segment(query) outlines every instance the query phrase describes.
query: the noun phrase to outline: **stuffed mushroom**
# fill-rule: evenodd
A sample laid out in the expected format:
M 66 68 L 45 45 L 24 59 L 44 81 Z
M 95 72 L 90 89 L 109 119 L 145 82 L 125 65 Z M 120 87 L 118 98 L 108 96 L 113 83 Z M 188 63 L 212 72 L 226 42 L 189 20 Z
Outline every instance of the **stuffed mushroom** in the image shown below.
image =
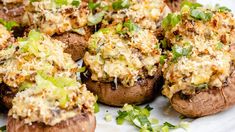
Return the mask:
M 85 131 L 94 132 L 96 124 L 94 113 L 94 105 L 96 101 L 95 96 L 87 90 L 85 85 L 81 85 L 77 80 L 77 75 L 78 67 L 69 54 L 63 52 L 66 45 L 59 41 L 51 39 L 50 37 L 33 30 L 29 33 L 28 37 L 20 38 L 15 42 L 7 42 L 11 37 L 10 33 L 6 29 L 6 28 L 0 25 L 1 40 L 0 38 L 1 46 L 0 57 L 1 61 L 0 70 L 1 92 L 1 99 L 10 110 L 8 114 L 7 131 L 11 132 L 32 131 Z
M 168 53 L 168 61 L 164 66 L 163 70 L 165 82 L 162 93 L 169 99 L 174 109 L 180 113 L 189 117 L 199 117 L 217 113 L 226 109 L 235 103 L 235 99 L 233 95 L 235 92 L 234 62 L 235 58 L 234 59 L 235 27 L 235 20 L 232 14 L 228 8 L 216 6 L 216 7 L 208 9 L 197 3 L 190 3 L 183 6 L 180 13 L 169 14 L 163 21 L 162 26 L 165 31 L 165 37 L 168 49 L 172 49 Z
M 51 39 L 51 38 L 36 31 L 32 30 L 27 37 L 23 38 L 19 38 L 17 42 L 11 43 L 6 43 L 8 37 L 9 40 L 9 34 L 2 32 L 1 36 L 6 36 L 2 40 L 1 47 L 3 47 L 0 52 L 1 63 L 0 66 L 0 72 L 1 90 L 3 95 L 3 102 L 5 102 L 6 106 L 11 107 L 11 98 L 18 92 L 23 90 L 27 87 L 31 85 L 35 81 L 35 77 L 39 71 L 43 71 L 50 75 L 67 77 L 76 79 L 76 73 L 78 70 L 76 63 L 72 60 L 70 55 L 64 52 L 65 44 L 59 41 Z
M 160 61 L 161 51 L 158 41 L 152 31 L 140 28 L 134 23 L 129 20 L 123 24 L 121 23 L 115 26 L 111 26 L 100 30 L 93 35 L 91 37 L 88 42 L 89 43 L 88 50 L 83 58 L 85 67 L 87 68 L 87 71 L 83 74 L 82 78 L 88 89 L 92 92 L 97 95 L 100 102 L 110 105 L 115 106 L 122 106 L 126 103 L 133 104 L 141 104 L 148 101 L 152 100 L 156 95 L 157 90 L 157 86 L 160 86 L 160 82 L 158 82 L 161 78 Z M 156 81 L 158 85 L 154 85 Z
M 94 113 L 94 105 L 96 100 L 93 94 L 86 90 L 86 86 L 79 83 L 75 81 L 77 80 L 66 77 L 59 77 L 47 75 L 46 73 L 40 72 L 35 77 L 35 83 L 22 92 L 17 93 L 16 97 L 12 101 L 13 105 L 8 114 L 7 127 L 7 132 L 25 132 L 38 131 L 43 132 L 56 131 L 60 132 L 71 131 L 75 131 L 94 132 L 96 125 Z

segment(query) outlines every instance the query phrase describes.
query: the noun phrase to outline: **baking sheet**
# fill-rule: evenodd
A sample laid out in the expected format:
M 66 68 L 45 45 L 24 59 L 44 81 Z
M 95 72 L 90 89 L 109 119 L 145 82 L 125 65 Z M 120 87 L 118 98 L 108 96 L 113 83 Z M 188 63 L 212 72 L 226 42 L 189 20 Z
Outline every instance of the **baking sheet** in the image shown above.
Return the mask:
M 186 121 L 190 122 L 189 127 L 187 130 L 189 132 L 235 132 L 235 107 L 233 107 L 228 110 L 215 115 L 196 119 L 186 119 Z M 115 108 L 107 106 L 100 104 L 100 112 L 96 114 L 97 121 L 97 125 L 96 132 L 138 132 L 138 129 L 126 123 L 122 125 L 116 125 L 115 118 L 117 115 L 117 111 L 121 108 Z M 166 98 L 159 96 L 151 103 L 150 102 L 150 106 L 154 108 L 151 112 L 151 117 L 156 118 L 162 123 L 167 121 L 173 124 L 178 124 L 180 121 L 179 114 L 172 109 L 169 103 Z M 226 6 L 232 10 L 235 15 L 235 0 L 198 0 L 198 3 L 199 2 L 206 5 L 213 5 L 217 4 L 217 3 L 221 5 Z M 6 115 L 2 114 L 0 114 L 0 126 L 5 125 L 6 121 Z M 112 116 L 112 121 L 110 122 L 105 121 L 104 118 L 106 114 L 111 114 Z M 183 129 L 176 129 L 178 130 L 173 130 L 173 132 L 185 132 L 185 130 Z

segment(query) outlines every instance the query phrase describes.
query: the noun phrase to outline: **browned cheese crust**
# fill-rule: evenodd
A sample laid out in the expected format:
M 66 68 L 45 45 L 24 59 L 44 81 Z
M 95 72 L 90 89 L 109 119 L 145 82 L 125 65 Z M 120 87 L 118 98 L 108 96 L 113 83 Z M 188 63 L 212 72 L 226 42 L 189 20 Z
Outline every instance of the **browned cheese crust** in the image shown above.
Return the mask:
M 95 130 L 96 125 L 96 121 L 95 116 L 89 113 L 83 113 L 81 114 L 76 116 L 65 121 L 63 121 L 59 123 L 54 126 L 50 126 L 40 123 L 32 123 L 32 125 L 25 124 L 23 120 L 18 120 L 11 117 L 8 117 L 7 124 L 7 132 L 94 132 Z
M 88 40 L 92 33 L 91 30 L 86 30 L 86 35 L 80 35 L 76 33 L 68 32 L 64 33 L 60 35 L 55 35 L 52 37 L 60 41 L 61 41 L 67 45 L 67 47 L 65 51 L 65 52 L 70 54 L 72 55 L 72 59 L 75 61 L 76 61 L 82 58 L 84 55 L 86 51 L 86 49 L 88 46 Z
M 182 1 L 185 1 L 183 0 L 165 0 L 165 2 L 171 10 L 173 12 L 180 11 L 180 6 Z M 195 0 L 189 0 L 187 1 L 196 2 L 196 0 Z
M 182 99 L 179 94 L 176 94 L 172 97 L 171 102 L 172 105 L 175 110 L 184 115 L 188 117 L 194 117 L 192 118 L 200 117 L 217 113 L 222 111 L 225 110 L 231 106 L 235 104 L 235 73 L 233 73 L 230 77 L 229 79 L 228 77 L 227 85 L 221 88 L 217 88 L 211 89 L 207 91 L 202 91 L 188 99 Z
M 24 6 L 21 4 L 11 4 L 3 5 L 0 1 L 0 18 L 1 18 L 7 21 L 14 21 L 18 23 L 21 23 L 22 21 L 23 16 L 24 12 Z
M 158 71 L 153 78 L 148 78 L 138 81 L 135 86 L 130 87 L 126 87 L 121 84 L 118 84 L 117 88 L 114 87 L 116 86 L 112 83 L 99 82 L 93 81 L 89 77 L 88 79 L 83 76 L 81 76 L 83 81 L 86 85 L 88 89 L 89 90 L 93 93 L 98 96 L 98 101 L 105 104 L 112 106 L 122 106 L 127 103 L 129 104 L 133 104 L 137 105 L 145 103 L 153 100 L 156 96 L 162 85 L 163 80 L 162 79 L 162 74 L 160 69 L 160 67 Z

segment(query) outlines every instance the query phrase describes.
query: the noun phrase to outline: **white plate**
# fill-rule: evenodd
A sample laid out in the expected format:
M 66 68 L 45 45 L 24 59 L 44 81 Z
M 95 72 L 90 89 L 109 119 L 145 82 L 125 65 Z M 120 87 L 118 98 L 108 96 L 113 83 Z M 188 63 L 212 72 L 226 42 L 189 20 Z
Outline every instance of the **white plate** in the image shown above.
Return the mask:
M 190 132 L 235 132 L 235 107 L 233 107 L 226 111 L 219 113 L 215 115 L 196 119 L 194 120 L 190 120 L 190 122 L 189 127 L 187 131 Z M 96 114 L 97 120 L 97 125 L 96 132 L 138 132 L 138 130 L 134 127 L 126 123 L 127 124 L 120 125 L 116 125 L 115 118 L 117 115 L 117 111 L 120 109 L 106 106 L 100 104 L 100 112 Z M 168 100 L 163 97 L 157 97 L 151 104 L 150 102 L 150 106 L 154 108 L 151 112 L 151 117 L 156 118 L 162 123 L 166 121 L 167 121 L 173 124 L 177 124 L 180 122 L 179 115 L 178 113 L 173 110 L 170 106 Z M 235 15 L 235 0 L 198 0 L 198 2 L 207 5 L 214 5 L 218 3 L 222 6 L 225 6 L 231 9 Z M 107 122 L 103 119 L 107 113 L 111 114 L 113 118 L 111 122 Z M 0 115 L 0 125 L 4 125 L 6 122 L 6 115 L 1 114 L 3 115 Z M 185 132 L 185 130 L 181 129 L 176 129 L 178 130 L 174 130 L 174 132 Z

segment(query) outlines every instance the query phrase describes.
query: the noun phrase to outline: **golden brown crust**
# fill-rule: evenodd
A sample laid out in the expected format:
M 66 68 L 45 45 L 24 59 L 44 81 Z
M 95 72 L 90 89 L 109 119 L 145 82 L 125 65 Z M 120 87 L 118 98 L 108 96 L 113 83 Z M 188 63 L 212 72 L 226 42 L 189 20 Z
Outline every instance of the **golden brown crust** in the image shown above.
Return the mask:
M 24 11 L 24 6 L 21 4 L 11 4 L 3 5 L 1 2 L 0 5 L 0 18 L 1 18 L 7 21 L 14 21 L 18 23 L 22 23 L 23 16 L 25 9 Z
M 32 123 L 32 125 L 29 125 L 25 124 L 23 120 L 13 119 L 15 118 L 9 117 L 8 116 L 7 123 L 7 132 L 76 132 L 94 132 L 95 130 L 96 124 L 96 120 L 94 115 L 89 113 L 83 113 L 81 114 L 76 116 L 65 121 L 63 121 L 59 123 L 54 126 L 48 126 L 44 124 L 40 123 Z
M 183 0 L 165 0 L 165 2 L 171 10 L 173 12 L 180 11 L 180 6 L 182 1 L 185 1 Z M 195 0 L 189 0 L 187 1 L 196 2 L 196 0 Z
M 92 33 L 91 30 L 87 30 L 86 33 L 86 35 L 80 35 L 76 33 L 68 32 L 64 33 L 60 35 L 55 35 L 52 37 L 60 41 L 61 41 L 66 44 L 67 44 L 68 47 L 66 48 L 65 52 L 70 54 L 72 55 L 72 59 L 75 61 L 76 61 L 80 59 L 84 56 L 86 49 L 88 46 L 88 40 Z
M 148 102 L 152 100 L 157 96 L 157 92 L 161 90 L 160 89 L 162 85 L 162 74 L 160 70 L 159 68 L 159 70 L 153 78 L 148 78 L 137 82 L 135 86 L 130 87 L 126 87 L 120 84 L 119 84 L 117 88 L 115 90 L 115 86 L 111 83 L 98 82 L 92 81 L 89 77 L 88 79 L 83 76 L 81 76 L 83 81 L 86 85 L 88 89 L 89 90 L 93 93 L 98 96 L 98 101 L 105 104 L 112 106 L 122 106 L 127 103 L 129 104 L 133 104 L 137 105 L 142 104 Z
M 229 79 L 228 77 L 227 85 L 221 88 L 217 88 L 211 89 L 207 91 L 204 91 L 192 96 L 190 99 L 182 99 L 179 94 L 176 94 L 172 97 L 171 102 L 172 105 L 175 110 L 184 115 L 188 117 L 194 117 L 192 118 L 200 117 L 217 113 L 222 111 L 226 109 L 235 104 L 235 73 L 233 73 Z

